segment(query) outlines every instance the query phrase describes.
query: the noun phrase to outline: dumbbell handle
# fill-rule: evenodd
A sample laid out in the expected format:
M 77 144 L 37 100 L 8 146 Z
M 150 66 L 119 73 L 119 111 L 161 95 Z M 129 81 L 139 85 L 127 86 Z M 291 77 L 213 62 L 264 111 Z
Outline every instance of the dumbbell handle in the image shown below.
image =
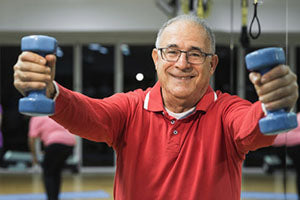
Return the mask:
M 20 99 L 19 102 L 19 112 L 26 115 L 32 116 L 36 116 L 53 115 L 55 107 L 54 101 L 46 97 L 46 89 L 41 90 L 37 90 L 29 91 L 28 96 Z M 57 50 L 57 42 L 55 38 L 47 36 L 41 35 L 34 35 L 30 36 L 26 36 L 22 38 L 21 43 L 21 51 L 28 51 L 36 53 L 44 57 L 48 54 L 55 54 Z

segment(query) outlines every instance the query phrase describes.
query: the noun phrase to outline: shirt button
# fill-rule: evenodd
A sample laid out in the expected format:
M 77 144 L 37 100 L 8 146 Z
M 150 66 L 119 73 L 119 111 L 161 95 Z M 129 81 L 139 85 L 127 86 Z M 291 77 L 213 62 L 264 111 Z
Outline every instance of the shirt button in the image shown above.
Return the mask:
M 173 132 L 174 135 L 178 134 L 178 132 L 179 131 L 175 130 Z
M 175 122 L 175 120 L 171 120 L 171 124 L 174 124 Z

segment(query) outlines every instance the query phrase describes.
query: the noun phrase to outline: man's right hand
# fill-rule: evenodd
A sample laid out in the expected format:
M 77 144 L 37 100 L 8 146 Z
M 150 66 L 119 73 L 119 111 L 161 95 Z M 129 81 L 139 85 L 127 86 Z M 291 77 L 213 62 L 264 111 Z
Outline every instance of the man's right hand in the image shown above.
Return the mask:
M 56 91 L 53 82 L 55 76 L 55 72 L 56 56 L 54 55 L 47 55 L 45 58 L 39 55 L 31 52 L 23 52 L 19 57 L 17 62 L 14 66 L 14 85 L 17 90 L 24 96 L 26 96 L 27 92 L 33 90 L 41 90 L 46 88 L 46 93 L 47 97 L 52 98 L 54 97 Z

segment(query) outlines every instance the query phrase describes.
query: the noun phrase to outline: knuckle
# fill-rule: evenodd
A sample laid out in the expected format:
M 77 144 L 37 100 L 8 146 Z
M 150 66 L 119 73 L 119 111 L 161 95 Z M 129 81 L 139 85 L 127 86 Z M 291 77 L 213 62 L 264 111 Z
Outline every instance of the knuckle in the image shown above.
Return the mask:
M 13 77 L 14 75 L 14 80 L 17 80 L 19 77 L 17 72 L 14 72 Z
M 13 69 L 15 72 L 20 70 L 21 68 L 19 62 L 17 63 L 13 66 Z
M 19 55 L 18 60 L 22 61 L 26 59 L 28 56 L 29 52 L 25 51 L 23 52 Z
M 47 75 L 46 77 L 46 81 L 49 82 L 51 81 L 51 75 Z
M 20 73 L 19 76 L 21 80 L 27 80 L 27 76 L 26 73 Z
M 14 86 L 18 88 L 20 86 L 19 82 L 15 80 L 13 83 L 14 83 Z
M 14 85 L 16 89 L 17 87 L 17 89 L 23 91 L 21 90 L 25 90 L 24 89 L 23 83 L 22 85 L 19 81 L 14 81 Z
M 23 52 L 18 56 L 18 60 L 22 60 L 23 56 L 24 56 L 24 52 Z

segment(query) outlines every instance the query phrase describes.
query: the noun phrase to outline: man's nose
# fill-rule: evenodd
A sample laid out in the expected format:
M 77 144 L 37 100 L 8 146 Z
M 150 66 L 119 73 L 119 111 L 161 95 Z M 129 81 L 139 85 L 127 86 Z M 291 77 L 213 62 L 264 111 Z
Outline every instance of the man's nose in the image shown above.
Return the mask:
M 182 68 L 183 69 L 189 67 L 188 59 L 187 56 L 186 52 L 181 52 L 181 54 L 176 63 L 175 63 L 178 68 Z

